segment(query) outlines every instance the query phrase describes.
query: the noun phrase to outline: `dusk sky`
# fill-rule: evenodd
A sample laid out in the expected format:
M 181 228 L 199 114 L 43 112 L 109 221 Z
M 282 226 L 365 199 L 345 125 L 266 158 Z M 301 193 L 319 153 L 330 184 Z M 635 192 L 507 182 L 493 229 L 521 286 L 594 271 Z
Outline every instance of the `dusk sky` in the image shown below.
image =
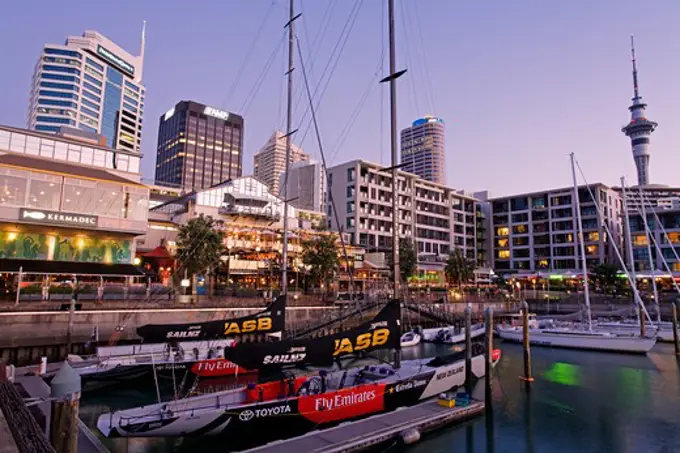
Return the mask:
M 677 167 L 680 136 L 680 4 L 675 0 L 644 2 L 629 0 L 592 1 L 498 0 L 466 2 L 457 0 L 397 0 L 397 67 L 409 69 L 398 85 L 398 128 L 404 128 L 419 116 L 432 113 L 445 119 L 447 185 L 471 191 L 488 189 L 495 196 L 571 185 L 568 154 L 575 151 L 589 181 L 615 185 L 623 174 L 634 184 L 635 170 L 628 138 L 619 130 L 629 119 L 632 90 L 629 35 L 635 33 L 641 94 L 648 104 L 647 117 L 660 125 L 652 136 L 650 172 L 652 183 L 680 186 Z M 245 116 L 245 174 L 252 172 L 252 156 L 277 127 L 284 127 L 283 98 L 286 43 L 282 43 L 288 0 L 142 1 L 121 0 L 116 2 L 80 1 L 60 2 L 42 1 L 5 2 L 2 6 L 0 96 L 0 124 L 24 127 L 33 67 L 44 43 L 63 43 L 67 35 L 79 35 L 88 28 L 100 32 L 134 54 L 138 54 L 142 20 L 147 20 L 147 43 L 143 82 L 147 91 L 142 149 L 144 178 L 153 178 L 158 117 L 179 100 L 191 99 Z M 388 90 L 376 83 L 388 70 L 379 68 L 383 49 L 387 49 L 385 0 L 295 0 L 302 15 L 296 30 L 305 54 L 312 89 L 317 84 L 355 4 L 359 10 L 319 108 L 319 123 L 330 166 L 358 157 L 389 166 L 389 125 Z M 299 100 L 303 87 L 299 62 L 295 82 L 295 126 L 300 129 L 294 140 L 313 156 L 320 157 L 309 116 L 302 117 L 308 100 Z M 365 101 L 340 148 L 336 145 L 365 93 Z M 265 26 L 251 53 L 247 54 L 266 16 Z M 278 51 L 267 73 L 262 72 L 277 45 Z M 244 61 L 248 62 L 237 84 L 233 84 Z M 262 73 L 264 77 L 259 89 L 253 89 Z

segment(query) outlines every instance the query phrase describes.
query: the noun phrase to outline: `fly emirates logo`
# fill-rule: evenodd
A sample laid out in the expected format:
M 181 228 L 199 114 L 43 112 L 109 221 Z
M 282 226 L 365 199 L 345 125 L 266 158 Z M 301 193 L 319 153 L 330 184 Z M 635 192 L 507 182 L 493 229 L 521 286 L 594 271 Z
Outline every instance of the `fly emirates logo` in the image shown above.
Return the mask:
M 342 394 L 336 394 L 329 398 L 323 396 L 315 400 L 315 410 L 319 411 L 324 410 L 332 410 L 363 403 L 375 400 L 376 396 L 376 390 L 369 390 L 358 393 L 353 393 L 344 395 Z

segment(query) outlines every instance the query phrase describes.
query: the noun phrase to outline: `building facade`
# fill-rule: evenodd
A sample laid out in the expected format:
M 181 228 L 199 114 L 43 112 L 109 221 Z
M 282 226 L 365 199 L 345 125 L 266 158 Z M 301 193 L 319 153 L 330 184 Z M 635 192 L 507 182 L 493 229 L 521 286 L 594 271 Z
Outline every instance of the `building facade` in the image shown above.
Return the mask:
M 427 116 L 413 122 L 412 126 L 401 131 L 401 156 L 402 170 L 416 175 L 425 180 L 441 184 L 446 184 L 445 172 L 444 123 L 441 118 Z
M 577 271 L 581 268 L 579 246 L 577 242 L 577 219 L 573 188 L 564 188 L 491 199 L 492 225 L 493 268 L 497 273 L 520 272 L 561 272 Z M 579 187 L 579 198 L 585 242 L 587 264 L 618 263 L 613 247 L 622 245 L 621 201 L 617 192 L 601 183 L 592 185 Z M 607 224 L 612 236 L 607 235 L 603 223 Z M 590 190 L 597 199 L 593 200 Z M 598 212 L 604 214 L 602 220 Z
M 0 126 L 0 273 L 16 273 L 20 270 L 28 274 L 139 275 L 132 265 L 135 253 L 135 237 L 143 235 L 147 229 L 149 190 L 139 182 L 139 157 L 138 153 L 104 147 L 88 142 L 52 134 Z M 125 169 L 113 165 L 113 161 L 126 162 Z
M 104 136 L 108 147 L 139 154 L 145 96 L 145 88 L 142 83 L 144 53 L 143 46 L 139 56 L 132 55 L 96 31 L 85 31 L 82 36 L 69 36 L 63 45 L 46 44 L 35 67 L 30 97 L 27 122 L 29 129 L 44 132 L 56 132 L 63 126 L 74 127 Z
M 399 238 L 412 240 L 418 256 L 418 268 L 421 276 L 428 273 L 441 280 L 443 276 L 444 263 L 454 249 L 460 249 L 468 259 L 476 261 L 477 265 L 483 265 L 484 257 L 480 257 L 478 252 L 483 253 L 484 233 L 476 230 L 484 225 L 476 220 L 483 215 L 478 209 L 478 200 L 446 186 L 427 181 L 412 174 L 398 171 Z M 351 243 L 364 247 L 370 252 L 386 252 L 391 250 L 392 236 L 392 173 L 382 171 L 380 165 L 356 159 L 329 169 L 330 183 L 329 190 L 332 194 L 336 208 L 335 212 L 328 206 L 329 217 L 336 214 L 344 232 L 348 232 Z M 330 226 L 335 229 L 335 223 L 331 221 Z
M 230 179 L 239 178 L 242 174 L 244 120 L 241 116 L 191 101 L 181 101 L 160 117 L 158 138 L 155 183 L 188 191 L 210 187 Z
M 286 165 L 286 136 L 280 131 L 276 131 L 259 151 L 254 156 L 254 176 L 265 184 L 271 189 L 271 193 L 276 195 L 280 194 L 281 185 L 281 175 L 285 173 Z M 291 154 L 289 164 L 309 161 L 309 156 L 303 152 L 301 148 L 291 143 Z
M 322 164 L 317 161 L 311 160 L 307 161 L 296 162 L 290 165 L 288 175 L 284 172 L 280 177 L 279 187 L 285 187 L 286 179 L 288 184 L 285 192 L 290 204 L 298 208 L 314 211 L 324 211 L 325 186 L 326 179 Z

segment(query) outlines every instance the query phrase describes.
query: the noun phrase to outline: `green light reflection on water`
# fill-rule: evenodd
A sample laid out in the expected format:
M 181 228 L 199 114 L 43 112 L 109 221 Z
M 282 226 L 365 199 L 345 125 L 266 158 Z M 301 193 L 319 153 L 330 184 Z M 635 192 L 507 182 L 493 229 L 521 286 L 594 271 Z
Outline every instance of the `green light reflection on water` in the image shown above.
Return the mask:
M 582 386 L 582 383 L 580 366 L 562 362 L 555 362 L 550 368 L 543 373 L 543 378 L 551 382 L 568 386 Z

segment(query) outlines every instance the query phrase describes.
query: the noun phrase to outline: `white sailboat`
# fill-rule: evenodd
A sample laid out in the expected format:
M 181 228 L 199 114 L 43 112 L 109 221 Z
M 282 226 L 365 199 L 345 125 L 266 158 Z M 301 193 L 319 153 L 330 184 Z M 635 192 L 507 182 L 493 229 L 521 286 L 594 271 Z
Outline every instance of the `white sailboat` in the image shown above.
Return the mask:
M 447 326 L 445 327 L 431 328 L 423 329 L 422 336 L 423 341 L 450 344 L 457 344 L 465 342 L 465 328 L 457 328 L 453 326 Z M 485 327 L 483 323 L 481 324 L 475 324 L 471 326 L 471 338 L 476 338 L 485 334 Z
M 574 160 L 574 154 L 571 153 L 571 163 L 574 189 L 573 202 L 576 212 L 578 228 L 578 236 L 581 258 L 581 263 L 584 279 L 584 292 L 586 308 L 586 325 L 576 325 L 564 327 L 546 328 L 529 328 L 529 340 L 532 345 L 627 353 L 648 353 L 656 343 L 656 337 L 640 337 L 633 333 L 619 333 L 597 328 L 593 329 L 589 293 L 587 268 L 579 199 Z M 498 331 L 501 338 L 506 341 L 523 342 L 523 327 L 519 326 L 512 327 L 499 327 Z M 637 302 L 641 303 L 636 289 L 633 283 L 634 294 Z M 586 185 L 593 200 L 598 200 L 590 193 L 590 188 Z M 618 257 L 622 261 L 616 246 L 615 251 Z M 598 207 L 598 214 L 602 219 L 602 214 Z M 607 229 L 606 222 L 602 224 Z

